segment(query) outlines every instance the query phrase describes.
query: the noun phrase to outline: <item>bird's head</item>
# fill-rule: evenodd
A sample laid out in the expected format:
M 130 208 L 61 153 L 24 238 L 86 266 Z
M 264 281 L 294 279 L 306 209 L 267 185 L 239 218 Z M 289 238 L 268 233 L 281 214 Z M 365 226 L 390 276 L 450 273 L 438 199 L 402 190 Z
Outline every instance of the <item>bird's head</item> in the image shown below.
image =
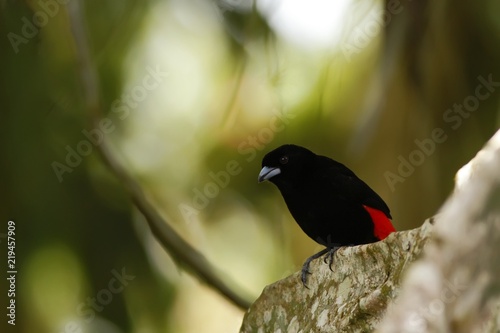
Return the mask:
M 300 175 L 307 169 L 307 165 L 313 161 L 316 155 L 308 149 L 295 145 L 287 144 L 279 147 L 265 155 L 262 162 L 262 168 L 257 179 L 260 182 L 267 180 L 277 185 L 285 185 L 290 181 L 294 179 L 300 179 Z

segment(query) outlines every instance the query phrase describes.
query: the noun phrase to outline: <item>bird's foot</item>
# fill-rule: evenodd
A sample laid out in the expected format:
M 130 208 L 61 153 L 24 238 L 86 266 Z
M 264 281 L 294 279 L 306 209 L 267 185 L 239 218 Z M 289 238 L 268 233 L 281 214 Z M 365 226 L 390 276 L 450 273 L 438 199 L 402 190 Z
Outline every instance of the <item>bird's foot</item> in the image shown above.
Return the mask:
M 309 289 L 307 286 L 307 275 L 312 273 L 309 270 L 310 262 L 322 256 L 331 250 L 328 248 L 326 248 L 308 258 L 304 263 L 301 272 L 301 280 L 304 286 Z
M 333 257 L 336 251 L 342 247 L 333 243 L 333 247 L 329 248 L 327 248 L 328 252 L 326 256 L 325 254 L 324 261 L 325 265 L 326 264 L 328 258 L 328 262 L 329 268 L 332 272 L 333 271 L 332 266 L 333 261 Z
M 301 280 L 304 286 L 308 289 L 307 282 L 307 275 L 312 274 L 309 269 L 310 263 L 314 260 L 321 257 L 321 256 L 325 255 L 324 260 L 323 258 L 324 263 L 329 265 L 329 269 L 333 272 L 332 265 L 333 261 L 333 257 L 336 251 L 342 247 L 338 244 L 332 244 L 332 247 L 328 247 L 315 254 L 307 259 L 304 263 L 301 272 Z M 327 261 L 328 258 L 328 263 Z

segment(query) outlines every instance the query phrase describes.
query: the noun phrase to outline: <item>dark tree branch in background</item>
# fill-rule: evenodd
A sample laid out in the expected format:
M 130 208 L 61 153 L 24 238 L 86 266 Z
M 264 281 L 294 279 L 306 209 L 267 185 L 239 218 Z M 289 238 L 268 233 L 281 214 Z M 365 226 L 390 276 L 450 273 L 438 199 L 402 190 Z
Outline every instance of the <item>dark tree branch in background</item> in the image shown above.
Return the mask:
M 210 264 L 203 255 L 184 240 L 160 215 L 147 199 L 140 185 L 130 176 L 125 168 L 118 162 L 113 153 L 108 141 L 104 138 L 98 149 L 104 161 L 111 171 L 123 184 L 137 209 L 143 214 L 154 236 L 173 257 L 176 263 L 185 267 L 203 281 L 226 297 L 230 302 L 243 309 L 247 309 L 250 304 L 249 297 L 245 297 L 234 291 L 242 289 L 229 287 L 228 278 L 222 279 L 223 274 Z M 83 16 L 83 12 L 79 1 L 75 0 L 68 3 L 68 8 L 72 33 L 78 58 L 86 109 L 89 115 L 91 123 L 97 128 L 102 117 L 102 113 L 100 99 L 98 75 L 90 54 Z

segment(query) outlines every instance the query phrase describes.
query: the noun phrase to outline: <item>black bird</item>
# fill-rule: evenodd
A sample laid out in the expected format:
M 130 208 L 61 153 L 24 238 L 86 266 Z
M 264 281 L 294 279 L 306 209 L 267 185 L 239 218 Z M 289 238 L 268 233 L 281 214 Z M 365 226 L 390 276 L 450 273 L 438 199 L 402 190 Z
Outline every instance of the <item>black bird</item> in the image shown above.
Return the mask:
M 305 148 L 296 145 L 288 144 L 279 147 L 265 155 L 262 162 L 262 169 L 259 174 L 258 182 L 267 180 L 276 185 L 280 191 L 290 212 L 303 231 L 312 239 L 326 248 L 307 259 L 303 265 L 301 279 L 306 287 L 307 274 L 311 274 L 309 270 L 310 262 L 328 253 L 329 263 L 330 270 L 332 265 L 334 252 L 342 246 L 347 246 L 371 243 L 384 239 L 395 230 L 391 222 L 390 210 L 381 197 L 344 165 L 330 158 L 318 155 Z

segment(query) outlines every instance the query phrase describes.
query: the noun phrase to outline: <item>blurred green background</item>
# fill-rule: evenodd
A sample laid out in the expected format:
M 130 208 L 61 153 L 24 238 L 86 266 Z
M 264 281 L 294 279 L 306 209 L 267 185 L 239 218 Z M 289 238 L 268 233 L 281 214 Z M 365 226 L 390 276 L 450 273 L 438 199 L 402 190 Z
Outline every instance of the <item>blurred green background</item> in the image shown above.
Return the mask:
M 242 0 L 87 1 L 83 4 L 92 56 L 98 69 L 103 105 L 109 122 L 97 129 L 90 125 L 84 103 L 77 55 L 65 1 L 4 1 L 0 1 L 0 109 L 1 162 L 0 238 L 2 273 L 5 277 L 7 220 L 16 221 L 16 327 L 8 326 L 3 312 L 0 327 L 22 332 L 236 332 L 245 313 L 177 266 L 152 236 L 141 215 L 134 208 L 122 185 L 102 162 L 96 148 L 102 135 L 112 142 L 117 157 L 140 182 L 152 203 L 180 234 L 245 291 L 257 297 L 264 286 L 299 270 L 304 259 L 321 248 L 299 231 L 275 187 L 256 183 L 262 155 L 283 143 L 296 143 L 345 163 L 378 192 L 390 206 L 397 230 L 414 228 L 436 212 L 452 189 L 455 172 L 473 157 L 499 126 L 500 50 L 500 3 L 490 0 L 473 2 L 317 0 L 310 1 L 272 0 L 254 2 Z M 7 306 L 5 278 L 1 279 L 2 309 Z M 235 172 L 228 179 L 220 173 L 229 168 Z

